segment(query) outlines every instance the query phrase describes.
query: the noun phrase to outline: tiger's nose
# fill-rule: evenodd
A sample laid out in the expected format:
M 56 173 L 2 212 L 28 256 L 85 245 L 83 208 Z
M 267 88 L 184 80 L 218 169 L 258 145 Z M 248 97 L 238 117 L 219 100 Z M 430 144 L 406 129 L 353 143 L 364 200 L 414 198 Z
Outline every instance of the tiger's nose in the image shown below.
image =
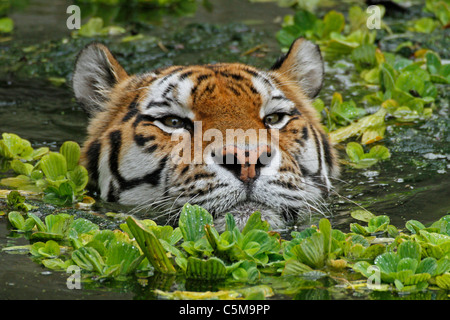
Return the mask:
M 219 164 L 226 169 L 233 173 L 237 178 L 246 183 L 257 179 L 260 173 L 261 168 L 267 166 L 270 162 L 272 152 L 270 146 L 267 145 L 259 146 L 255 149 L 247 149 L 231 146 L 225 146 L 222 150 L 221 159 L 218 157 L 215 158 L 220 160 Z

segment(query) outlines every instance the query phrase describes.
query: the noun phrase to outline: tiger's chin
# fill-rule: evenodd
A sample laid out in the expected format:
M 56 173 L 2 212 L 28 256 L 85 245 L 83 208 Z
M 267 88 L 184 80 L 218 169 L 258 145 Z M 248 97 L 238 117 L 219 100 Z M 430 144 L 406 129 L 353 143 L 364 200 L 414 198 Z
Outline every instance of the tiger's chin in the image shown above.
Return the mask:
M 246 202 L 242 202 L 235 205 L 229 209 L 223 212 L 219 213 L 215 215 L 214 224 L 216 229 L 221 232 L 225 230 L 226 223 L 225 218 L 226 213 L 229 213 L 233 215 L 237 227 L 241 230 L 243 229 L 249 218 L 254 212 L 259 211 L 261 214 L 261 219 L 268 222 L 273 230 L 281 229 L 285 227 L 286 223 L 277 210 L 259 202 L 248 201 Z

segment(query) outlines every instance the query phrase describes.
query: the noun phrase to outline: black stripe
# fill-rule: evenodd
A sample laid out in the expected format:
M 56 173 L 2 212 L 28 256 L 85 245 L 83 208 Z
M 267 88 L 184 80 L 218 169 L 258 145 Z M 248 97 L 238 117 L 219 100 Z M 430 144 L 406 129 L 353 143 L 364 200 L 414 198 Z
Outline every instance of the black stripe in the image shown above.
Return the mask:
M 176 84 L 170 84 L 165 90 L 162 95 L 163 98 L 167 98 L 167 95 L 174 89 L 175 85 Z
M 159 168 L 153 172 L 144 176 L 143 181 L 144 183 L 148 183 L 154 185 L 152 186 L 158 185 L 161 177 L 161 174 L 166 165 L 168 157 L 169 156 L 166 156 L 160 161 Z
M 323 144 L 324 151 L 325 155 L 325 160 L 330 169 L 333 167 L 333 162 L 330 145 L 328 139 L 328 137 L 323 133 L 321 133 Z
M 322 163 L 321 158 L 322 160 L 322 155 L 321 151 L 320 142 L 315 130 L 314 129 L 311 124 L 310 127 L 310 128 L 313 134 L 314 140 L 315 138 L 316 149 L 318 156 L 318 168 L 317 173 L 319 173 L 320 175 L 322 168 Z
M 110 202 L 117 202 L 118 198 L 117 191 L 112 181 L 111 181 L 109 185 L 109 188 L 107 196 L 107 201 Z
M 142 114 L 138 114 L 133 124 L 133 127 L 137 127 L 137 125 L 141 122 L 145 121 L 146 122 L 152 122 L 156 120 L 155 118 L 149 115 Z
M 249 85 L 249 87 L 252 92 L 252 93 L 256 94 L 260 94 L 259 93 L 253 85 Z
M 158 106 L 159 107 L 170 107 L 170 104 L 166 101 L 150 101 L 146 107 L 146 109 L 150 109 L 150 108 Z
M 117 180 L 120 186 L 122 186 L 125 182 L 124 178 L 120 175 L 119 170 L 119 165 L 118 161 L 122 143 L 122 136 L 121 131 L 118 130 L 111 132 L 109 136 L 110 140 L 109 168 L 111 172 Z
M 240 96 L 241 94 L 238 90 L 230 85 L 227 85 L 227 88 L 231 91 L 237 96 Z
M 225 77 L 230 77 L 234 79 L 235 80 L 239 81 L 243 80 L 243 77 L 241 75 L 235 74 L 230 74 L 222 71 L 220 72 L 219 73 L 219 74 Z
M 180 175 L 184 175 L 189 169 L 189 165 L 186 165 L 182 170 L 180 174 Z
M 156 137 L 152 135 L 147 137 L 142 135 L 143 134 L 137 134 L 135 135 L 134 136 L 134 140 L 138 146 L 144 146 L 148 141 L 152 141 L 156 139 Z
M 211 77 L 211 74 L 203 74 L 197 77 L 197 85 L 198 85 L 202 82 L 206 80 Z
M 307 140 L 309 136 L 308 130 L 307 126 L 304 126 L 302 130 L 302 138 L 303 140 Z
M 136 97 L 129 106 L 128 109 L 129 110 L 125 116 L 123 117 L 122 122 L 126 122 L 136 115 L 139 111 L 137 107 Z
M 197 77 L 197 82 L 195 86 L 191 89 L 191 95 L 194 95 L 201 83 L 206 80 L 210 78 L 212 76 L 209 74 L 203 74 Z
M 88 162 L 87 167 L 87 169 L 91 177 L 92 181 L 92 182 L 96 183 L 98 181 L 99 175 L 98 169 L 100 152 L 101 150 L 101 144 L 100 142 L 96 140 L 91 143 L 88 148 L 86 154 Z
M 193 72 L 194 71 L 187 71 L 183 73 L 179 76 L 179 80 L 183 80 L 189 77 Z
M 148 174 L 142 178 L 133 179 L 129 180 L 125 180 L 121 175 L 119 171 L 119 165 L 118 160 L 121 147 L 122 143 L 122 136 L 121 131 L 117 130 L 110 133 L 110 143 L 111 147 L 109 160 L 109 164 L 110 170 L 113 175 L 116 179 L 119 184 L 121 191 L 130 189 L 139 185 L 143 183 L 149 183 L 155 186 L 159 181 L 161 173 L 164 168 L 167 161 L 167 157 L 161 160 L 160 164 L 158 169 Z M 117 197 L 116 193 L 112 193 L 110 184 L 110 190 L 108 193 L 108 198 L 110 193 L 112 199 Z
M 198 173 L 200 174 L 195 174 L 194 176 L 194 180 L 197 180 L 205 178 L 212 178 L 216 176 L 214 173 Z
M 152 153 L 157 149 L 158 145 L 156 143 L 155 145 L 149 146 L 146 150 L 147 153 Z
M 295 139 L 296 144 L 297 143 L 302 147 L 304 147 L 304 140 L 300 139 Z
M 261 76 L 260 75 L 258 72 L 250 69 L 242 68 L 244 69 L 240 69 L 245 72 L 246 72 L 252 76 L 257 77 Z

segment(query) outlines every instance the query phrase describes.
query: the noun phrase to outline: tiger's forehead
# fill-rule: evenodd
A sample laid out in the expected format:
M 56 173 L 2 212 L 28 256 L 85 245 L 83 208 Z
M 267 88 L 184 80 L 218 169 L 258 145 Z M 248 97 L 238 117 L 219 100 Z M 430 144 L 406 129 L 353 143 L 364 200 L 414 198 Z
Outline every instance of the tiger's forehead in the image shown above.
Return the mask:
M 210 115 L 227 112 L 237 116 L 254 112 L 260 118 L 273 108 L 274 103 L 279 106 L 284 103 L 286 109 L 292 109 L 293 105 L 285 96 L 282 90 L 278 89 L 270 74 L 246 65 L 234 63 L 232 64 L 220 64 L 200 66 L 175 66 L 148 74 L 147 77 L 153 77 L 151 84 L 148 86 L 145 98 L 141 100 L 140 107 L 142 113 L 156 117 L 165 115 L 169 113 L 194 120 L 203 115 Z

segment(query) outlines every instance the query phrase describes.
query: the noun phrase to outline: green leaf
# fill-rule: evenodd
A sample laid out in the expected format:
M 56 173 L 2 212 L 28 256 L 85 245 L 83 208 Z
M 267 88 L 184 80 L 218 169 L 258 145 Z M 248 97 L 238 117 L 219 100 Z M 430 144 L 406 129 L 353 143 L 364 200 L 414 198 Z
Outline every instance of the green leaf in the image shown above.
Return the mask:
M 119 272 L 120 275 L 125 275 L 129 274 L 135 270 L 138 265 L 144 257 L 143 255 L 141 256 L 139 249 L 131 244 L 126 242 L 117 241 L 113 241 L 109 246 L 105 256 L 105 261 L 106 265 L 111 266 L 120 265 Z
M 421 273 L 427 273 L 433 276 L 436 274 L 438 267 L 438 263 L 435 258 L 430 257 L 424 258 L 426 259 L 421 260 L 415 272 L 418 274 Z
M 353 233 L 360 234 L 365 236 L 370 234 L 369 230 L 368 232 L 367 229 L 367 228 L 362 226 L 357 223 L 351 223 L 350 225 L 350 229 Z
M 387 252 L 382 254 L 375 259 L 375 265 L 379 267 L 381 272 L 383 272 L 387 274 L 391 273 L 395 273 L 397 271 L 397 267 L 399 260 L 400 262 L 400 257 L 396 254 L 392 252 Z
M 154 268 L 161 273 L 170 274 L 177 273 L 173 265 L 166 255 L 166 252 L 161 243 L 150 230 L 146 227 L 139 221 L 130 216 L 126 221 L 129 228 L 136 240 L 143 253 Z
M 397 272 L 402 272 L 400 271 L 409 270 L 413 272 L 411 273 L 415 273 L 416 270 L 418 265 L 418 261 L 417 259 L 407 258 L 402 258 L 398 263 L 397 268 Z
M 421 222 L 414 220 L 410 220 L 406 222 L 405 227 L 413 234 L 415 234 L 419 232 L 419 230 L 421 230 L 425 228 L 425 227 Z
M 325 263 L 324 242 L 324 235 L 321 233 L 315 233 L 310 237 L 306 239 L 302 242 L 292 248 L 291 252 L 297 257 L 298 261 L 307 265 L 315 269 L 323 267 Z
M 76 265 L 83 269 L 96 272 L 102 275 L 104 266 L 104 262 L 101 256 L 98 251 L 91 247 L 82 247 L 74 251 L 73 251 L 71 256 Z
M 353 142 L 349 142 L 346 147 L 346 152 L 352 162 L 358 163 L 362 158 L 364 154 L 364 152 L 363 148 L 359 143 Z
M 10 164 L 12 169 L 18 174 L 24 175 L 26 176 L 30 176 L 32 171 L 33 171 L 33 165 L 26 163 L 23 162 L 17 159 L 13 159 Z
M 377 216 L 369 220 L 368 225 L 368 230 L 370 233 L 374 233 L 382 231 L 386 231 L 387 228 L 390 222 L 390 220 L 388 216 L 384 215 L 379 215 L 381 216 Z
M 431 33 L 438 25 L 437 21 L 434 20 L 434 19 L 427 17 L 423 17 L 425 18 L 418 19 L 414 24 L 414 30 L 418 32 L 427 33 Z
M 74 170 L 78 165 L 78 163 L 80 158 L 81 150 L 80 152 L 80 147 L 76 142 L 70 141 L 65 141 L 60 148 L 60 154 L 61 154 L 65 157 L 67 165 L 67 170 L 70 171 Z
M 24 230 L 25 226 L 25 220 L 20 212 L 14 211 L 12 211 L 8 213 L 8 218 L 13 227 L 21 231 L 26 231 Z
M 14 177 L 1 179 L 0 182 L 3 186 L 6 186 L 11 188 L 20 190 L 25 191 L 37 192 L 41 192 L 43 191 L 40 187 L 36 186 L 36 183 L 30 177 L 22 175 L 18 175 L 20 176 Z
M 39 240 L 45 241 L 49 240 L 53 240 L 58 241 L 63 240 L 63 235 L 55 233 L 45 232 L 39 231 L 37 232 L 33 232 L 30 237 L 30 240 L 34 241 Z
M 420 261 L 421 255 L 421 246 L 416 242 L 410 241 L 412 240 L 408 240 L 403 242 L 398 246 L 397 253 L 400 259 L 407 258 L 415 259 L 419 261 Z
M 450 290 L 450 273 L 447 273 L 436 277 L 436 284 L 441 288 L 445 290 Z
M 12 19 L 8 17 L 2 17 L 4 18 L 0 18 L 0 33 L 10 33 L 12 32 L 14 27 L 14 23 Z
M 28 161 L 32 160 L 31 153 L 32 155 L 33 149 L 29 141 L 21 138 L 15 134 L 2 133 L 2 140 L 0 140 L 0 156 L 9 159 L 23 159 Z
M 261 219 L 261 214 L 258 210 L 251 215 L 247 221 L 247 222 L 242 231 L 243 236 L 249 232 L 249 231 L 254 230 L 262 230 L 267 231 L 271 228 L 268 222 Z
M 39 254 L 44 257 L 51 258 L 55 258 L 59 256 L 60 254 L 60 248 L 58 243 L 52 240 L 50 240 L 46 242 L 44 246 L 38 249 Z
M 344 15 L 340 13 L 333 10 L 331 10 L 325 15 L 323 20 L 324 24 L 324 26 L 322 32 L 322 38 L 328 38 L 332 32 L 340 33 L 344 28 L 345 24 L 345 20 Z
M 352 60 L 356 63 L 355 64 L 361 68 L 367 69 L 375 67 L 377 63 L 375 55 L 376 50 L 376 46 L 372 44 L 363 44 L 353 50 L 351 56 Z
M 351 215 L 354 219 L 365 222 L 369 222 L 372 218 L 376 217 L 375 215 L 370 212 L 366 210 L 356 210 L 351 212 Z
M 28 217 L 29 217 L 34 220 L 36 226 L 39 232 L 40 231 L 46 232 L 47 230 L 47 226 L 42 222 L 40 218 L 39 218 L 34 214 L 29 212 L 28 214 L 27 212 Z
M 76 236 L 83 234 L 90 233 L 93 231 L 98 231 L 100 227 L 96 224 L 86 219 L 82 218 L 79 218 L 74 220 L 71 224 L 71 230 L 70 230 L 73 234 L 73 230 L 76 234 Z
M 226 226 L 225 230 L 231 232 L 236 227 L 236 223 L 233 215 L 229 213 L 227 213 L 225 217 L 226 225 Z
M 39 159 L 46 154 L 49 153 L 49 148 L 47 147 L 40 147 L 40 148 L 33 150 L 31 156 L 33 160 L 37 160 Z
M 324 218 L 320 220 L 319 225 L 319 230 L 323 235 L 324 244 L 323 246 L 325 255 L 329 255 L 331 251 L 331 243 L 332 239 L 331 234 L 331 225 L 328 219 Z
M 291 275 L 295 275 L 304 274 L 302 273 L 313 271 L 313 269 L 307 265 L 298 261 L 299 260 L 294 259 L 290 259 L 286 261 L 285 267 L 282 272 L 283 277 L 284 276 Z
M 51 152 L 41 158 L 40 162 L 40 166 L 46 177 L 52 181 L 64 180 L 67 172 L 67 165 L 65 157 L 59 153 Z
M 84 189 L 88 183 L 89 176 L 88 175 L 88 171 L 82 166 L 78 165 L 74 167 L 72 171 L 68 171 L 67 174 L 68 179 L 75 185 L 75 190 L 78 194 L 79 193 L 84 190 Z
M 389 158 L 390 158 L 390 153 L 388 149 L 384 146 L 380 145 L 375 145 L 377 146 L 372 147 L 367 155 L 368 158 L 374 158 L 380 160 L 385 160 Z
M 305 35 L 307 31 L 312 30 L 315 28 L 315 23 L 316 25 L 317 20 L 316 16 L 312 13 L 306 10 L 300 10 L 295 13 L 294 18 L 294 22 L 297 27 L 298 27 L 300 34 L 301 35 Z
M 203 260 L 193 257 L 189 257 L 187 265 L 186 274 L 186 278 L 189 279 L 207 280 L 211 281 L 223 279 L 225 278 L 227 273 L 226 268 L 224 264 L 220 259 L 213 257 L 207 260 Z
M 184 241 L 196 241 L 201 238 L 205 235 L 205 225 L 210 224 L 208 225 L 213 225 L 213 217 L 204 209 L 196 205 L 193 206 L 187 203 L 184 206 L 181 212 L 179 220 L 179 227 L 183 235 Z
M 294 41 L 301 35 L 301 33 L 300 29 L 296 26 L 286 26 L 277 32 L 276 37 L 281 46 L 284 47 L 289 48 Z
M 95 36 L 100 35 L 104 24 L 103 19 L 98 17 L 94 17 L 89 19 L 87 23 L 81 26 L 80 30 L 78 31 L 78 35 L 82 36 L 83 37 L 91 37 Z
M 433 75 L 433 74 L 437 74 L 436 75 L 440 73 L 441 66 L 441 62 L 440 59 L 436 53 L 429 51 L 425 54 L 426 62 L 426 66 L 429 73 Z
M 386 95 L 385 98 L 387 99 L 391 98 L 390 93 L 391 95 L 395 87 L 395 72 L 393 68 L 387 63 L 382 63 L 380 66 L 380 83 L 382 91 L 386 93 L 389 92 L 387 97 Z
M 402 71 L 398 77 L 395 82 L 395 86 L 399 89 L 403 91 L 408 93 L 412 90 L 416 91 L 417 92 L 418 92 L 421 96 L 425 88 L 425 85 L 424 80 L 418 73 L 414 72 L 406 71 Z
M 74 217 L 68 214 L 61 214 L 55 215 L 51 214 L 53 215 L 47 215 L 45 218 L 45 222 L 47 229 L 48 232 L 50 233 L 62 235 L 63 237 L 67 236 L 68 233 Z

